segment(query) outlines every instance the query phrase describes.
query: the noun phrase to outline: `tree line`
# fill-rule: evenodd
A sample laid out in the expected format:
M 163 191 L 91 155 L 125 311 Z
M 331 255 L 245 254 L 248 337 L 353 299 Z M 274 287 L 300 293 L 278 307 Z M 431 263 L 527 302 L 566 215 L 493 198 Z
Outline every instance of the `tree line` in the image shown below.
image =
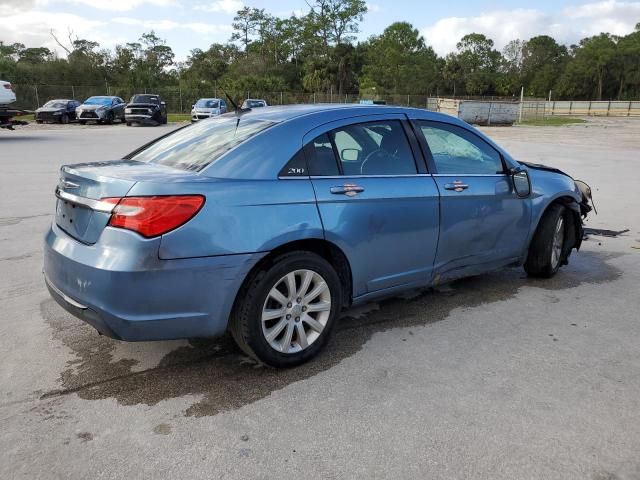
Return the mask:
M 500 52 L 492 40 L 483 34 L 471 33 L 461 38 L 455 51 L 443 57 L 437 55 L 417 29 L 408 22 L 392 23 L 380 34 L 363 41 L 355 41 L 368 6 L 364 0 L 309 0 L 307 14 L 281 18 L 261 9 L 245 7 L 238 11 L 232 23 L 233 34 L 227 43 L 213 43 L 206 51 L 195 47 L 184 61 L 177 62 L 172 48 L 153 31 L 142 34 L 139 40 L 107 49 L 92 40 L 79 38 L 71 32 L 63 40 L 51 31 L 52 36 L 67 56 L 61 57 L 46 47 L 26 47 L 22 43 L 6 44 L 0 42 L 0 78 L 19 84 L 70 85 L 92 85 L 109 84 L 129 88 L 153 88 L 174 86 L 184 88 L 220 87 L 231 92 L 332 92 L 336 94 L 355 93 L 370 97 L 391 93 L 450 96 L 518 96 L 522 86 L 527 96 L 547 97 L 552 90 L 554 98 L 577 99 L 634 99 L 640 97 L 640 22 L 634 32 L 623 37 L 604 33 L 582 39 L 578 44 L 567 46 L 544 34 L 526 40 L 514 39 Z

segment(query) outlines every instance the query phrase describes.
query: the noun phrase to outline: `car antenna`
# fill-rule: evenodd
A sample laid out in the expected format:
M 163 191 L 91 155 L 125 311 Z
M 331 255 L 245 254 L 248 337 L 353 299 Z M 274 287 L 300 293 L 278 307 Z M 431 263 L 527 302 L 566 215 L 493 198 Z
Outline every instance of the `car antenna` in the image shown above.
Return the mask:
M 238 107 L 238 106 L 233 99 L 226 91 L 221 85 L 220 87 L 219 87 L 227 98 L 234 108 L 236 114 L 240 114 L 251 110 L 251 108 L 242 108 Z

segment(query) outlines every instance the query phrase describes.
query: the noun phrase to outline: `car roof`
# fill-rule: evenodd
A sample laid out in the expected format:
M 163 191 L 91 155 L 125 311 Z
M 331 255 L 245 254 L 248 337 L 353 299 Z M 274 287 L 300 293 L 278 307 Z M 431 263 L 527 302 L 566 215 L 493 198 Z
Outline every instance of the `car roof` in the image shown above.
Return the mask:
M 202 97 L 204 98 L 199 98 L 198 101 L 203 100 L 213 100 L 218 101 L 222 100 L 220 98 L 210 97 Z
M 267 120 L 273 122 L 284 122 L 302 117 L 306 117 L 310 120 L 329 114 L 333 118 L 342 114 L 346 117 L 361 115 L 375 115 L 379 114 L 408 113 L 412 111 L 418 111 L 430 118 L 457 123 L 454 117 L 447 115 L 422 109 L 388 105 L 337 104 L 298 104 L 294 105 L 270 106 L 245 112 L 241 115 L 254 119 Z M 225 115 L 234 115 L 233 112 Z

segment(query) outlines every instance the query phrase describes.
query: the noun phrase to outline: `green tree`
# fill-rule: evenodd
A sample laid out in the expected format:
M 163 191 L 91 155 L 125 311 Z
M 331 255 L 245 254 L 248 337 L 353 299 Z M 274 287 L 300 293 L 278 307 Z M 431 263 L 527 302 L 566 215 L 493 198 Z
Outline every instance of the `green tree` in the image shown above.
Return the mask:
M 360 84 L 367 84 L 371 88 L 375 86 L 377 91 L 382 92 L 404 93 L 429 92 L 435 89 L 441 79 L 438 69 L 439 65 L 437 56 L 431 47 L 425 44 L 424 39 L 410 23 L 404 22 L 398 22 L 387 27 L 381 36 L 370 38 L 363 69 L 364 76 Z
M 564 68 L 567 57 L 567 51 L 566 47 L 559 45 L 552 37 L 545 35 L 533 37 L 523 45 L 522 64 L 522 72 L 523 82 L 526 88 L 528 94 L 544 98 L 553 87 Z

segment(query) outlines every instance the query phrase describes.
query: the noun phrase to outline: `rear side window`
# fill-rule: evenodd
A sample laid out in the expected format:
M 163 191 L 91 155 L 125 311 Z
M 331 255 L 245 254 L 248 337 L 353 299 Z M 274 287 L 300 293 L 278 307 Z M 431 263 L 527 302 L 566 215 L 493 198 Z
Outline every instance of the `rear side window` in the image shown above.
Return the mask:
M 390 120 L 348 125 L 334 130 L 318 137 L 313 142 L 314 157 L 309 166 L 312 175 L 335 175 L 339 172 L 346 176 L 375 175 L 404 175 L 417 173 L 415 162 L 411 148 L 401 123 L 395 120 Z M 338 160 L 339 170 L 336 164 L 336 156 Z M 331 169 L 335 173 L 328 173 Z
M 275 123 L 269 121 L 232 116 L 230 117 L 213 119 L 195 124 L 179 130 L 174 133 L 162 138 L 131 157 L 131 159 L 142 162 L 160 164 L 175 168 L 192 171 L 198 171 L 213 163 L 225 153 L 236 146 L 242 143 Z
M 322 134 L 311 142 L 310 147 L 305 148 L 309 155 L 309 173 L 313 176 L 335 176 L 340 174 L 330 138 L 328 134 Z
M 463 128 L 452 125 L 418 121 L 419 126 L 429 147 L 438 173 L 455 175 L 466 174 L 494 174 L 503 173 L 504 169 L 500 154 L 480 138 Z

